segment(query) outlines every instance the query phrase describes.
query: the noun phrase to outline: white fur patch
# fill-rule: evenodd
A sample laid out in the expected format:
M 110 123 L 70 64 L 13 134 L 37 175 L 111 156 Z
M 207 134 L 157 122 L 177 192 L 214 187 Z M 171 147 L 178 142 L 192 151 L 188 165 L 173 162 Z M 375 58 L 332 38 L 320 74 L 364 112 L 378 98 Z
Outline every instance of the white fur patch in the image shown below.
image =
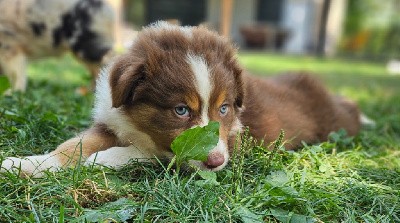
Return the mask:
M 85 165 L 99 164 L 105 166 L 113 168 L 119 168 L 129 163 L 130 159 L 137 159 L 142 162 L 156 157 L 149 150 L 142 150 L 134 146 L 129 146 L 127 147 L 113 147 L 108 149 L 104 151 L 96 152 L 98 153 L 93 154 L 86 160 Z
M 359 118 L 362 125 L 362 126 L 367 127 L 376 127 L 376 123 L 375 121 L 371 119 L 363 113 L 361 113 Z
M 197 90 L 201 98 L 203 106 L 201 112 L 201 122 L 200 126 L 204 126 L 208 124 L 210 119 L 208 115 L 209 110 L 211 93 L 214 86 L 211 80 L 210 74 L 210 70 L 206 62 L 203 57 L 195 55 L 189 54 L 187 56 L 187 61 L 191 67 L 195 77 Z M 229 155 L 228 148 L 225 142 L 220 138 L 215 148 L 211 150 L 209 154 L 214 153 L 219 153 L 223 155 L 224 159 L 223 164 L 210 170 L 215 171 L 220 170 L 226 166 L 229 159 Z M 208 169 L 203 162 L 191 160 L 190 163 L 202 169 Z M 240 122 L 237 119 L 234 127 L 236 132 L 241 126 Z
M 99 77 L 96 83 L 95 101 L 93 111 L 93 118 L 95 122 L 102 122 L 102 120 L 107 119 L 107 117 L 113 108 L 112 109 L 112 104 L 111 91 L 109 83 L 109 74 L 112 64 L 100 70 L 100 72 Z
M 5 170 L 15 172 L 21 170 L 22 173 L 28 173 L 35 177 L 42 177 L 45 170 L 52 171 L 57 171 L 61 166 L 59 161 L 55 155 L 45 154 L 46 155 L 30 156 L 24 158 L 8 157 L 1 163 L 1 167 L 0 172 L 4 172 Z
M 109 78 L 110 66 L 102 70 L 99 77 L 97 81 L 95 98 L 95 102 L 93 110 L 93 118 L 95 123 L 102 123 L 106 124 L 108 128 L 114 130 L 118 137 L 124 139 L 126 135 L 137 132 L 139 131 L 135 127 L 127 118 L 123 113 L 120 108 L 116 108 L 112 107 L 111 88 L 109 82 Z
M 209 106 L 209 102 L 211 94 L 212 86 L 213 88 L 210 78 L 210 72 L 205 60 L 202 57 L 190 54 L 188 54 L 187 57 L 187 61 L 191 67 L 195 77 L 198 92 L 201 98 L 203 104 L 201 113 L 202 119 L 200 126 L 204 126 L 208 124 L 209 120 L 208 114 Z

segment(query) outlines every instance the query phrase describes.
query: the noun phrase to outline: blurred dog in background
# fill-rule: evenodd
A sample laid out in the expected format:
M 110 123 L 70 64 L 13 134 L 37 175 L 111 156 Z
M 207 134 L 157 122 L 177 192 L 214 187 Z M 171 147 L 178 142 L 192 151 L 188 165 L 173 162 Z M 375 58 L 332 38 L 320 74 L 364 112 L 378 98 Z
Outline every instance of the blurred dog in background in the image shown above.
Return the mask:
M 26 67 L 27 59 L 31 59 L 59 55 L 69 50 L 74 54 L 79 61 L 83 62 L 91 74 L 94 81 L 98 73 L 104 56 L 112 49 L 114 42 L 114 36 L 115 16 L 112 8 L 105 0 L 0 0 L 0 69 L 8 78 L 10 82 L 12 91 L 25 91 L 27 83 Z

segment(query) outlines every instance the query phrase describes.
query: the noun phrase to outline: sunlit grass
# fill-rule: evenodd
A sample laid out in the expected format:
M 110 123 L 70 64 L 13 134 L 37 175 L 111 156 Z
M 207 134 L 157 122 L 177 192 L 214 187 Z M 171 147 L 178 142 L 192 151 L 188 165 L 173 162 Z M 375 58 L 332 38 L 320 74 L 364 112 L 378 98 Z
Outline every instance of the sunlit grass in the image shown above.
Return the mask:
M 357 74 L 363 76 L 373 76 L 388 75 L 384 65 L 371 62 L 360 61 L 348 59 L 331 59 L 317 58 L 310 56 L 292 56 L 263 53 L 253 52 L 241 52 L 240 61 L 251 70 L 257 73 L 274 73 L 293 70 L 300 70 L 317 71 L 322 73 L 331 74 L 342 75 Z
M 356 138 L 349 138 L 338 132 L 330 141 L 315 145 L 306 145 L 298 151 L 287 152 L 279 149 L 275 154 L 262 147 L 244 146 L 248 149 L 236 154 L 225 169 L 217 173 L 217 181 L 209 181 L 197 173 L 184 172 L 179 174 L 159 166 L 134 162 L 121 170 L 117 171 L 90 167 L 70 168 L 57 173 L 50 173 L 43 179 L 20 178 L 12 173 L 0 174 L 0 222 L 102 222 L 108 218 L 116 221 L 141 222 L 276 222 L 280 221 L 305 222 L 310 219 L 319 222 L 400 222 L 400 76 L 392 76 L 385 72 L 385 64 L 341 59 L 318 59 L 311 57 L 288 56 L 254 53 L 240 53 L 240 60 L 249 71 L 258 75 L 272 75 L 280 72 L 302 70 L 313 72 L 335 93 L 344 95 L 358 101 L 363 112 L 378 122 L 376 128 L 363 130 Z M 70 56 L 33 62 L 29 67 L 29 87 L 27 93 L 0 98 L 0 159 L 9 156 L 18 156 L 47 153 L 59 144 L 91 124 L 90 114 L 93 98 L 91 94 L 83 96 L 74 93 L 77 87 L 90 86 L 89 73 Z
M 36 61 L 30 66 L 28 68 L 28 76 L 37 80 L 49 82 L 52 84 L 61 85 L 81 85 L 90 83 L 90 76 L 88 72 L 81 63 L 73 59 L 72 55 L 68 54 L 63 57 L 59 57 L 44 59 L 40 59 Z

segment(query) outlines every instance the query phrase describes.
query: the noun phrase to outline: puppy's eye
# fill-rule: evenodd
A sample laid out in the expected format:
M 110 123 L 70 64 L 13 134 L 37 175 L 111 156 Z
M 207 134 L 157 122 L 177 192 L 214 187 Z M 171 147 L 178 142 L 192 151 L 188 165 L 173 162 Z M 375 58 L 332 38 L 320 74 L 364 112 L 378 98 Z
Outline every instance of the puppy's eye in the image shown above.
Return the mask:
M 227 104 L 225 104 L 220 107 L 220 111 L 219 111 L 221 116 L 222 116 L 226 115 L 229 109 Z
M 174 110 L 177 115 L 181 117 L 188 117 L 190 113 L 189 112 L 189 108 L 185 105 L 179 105 L 175 107 Z

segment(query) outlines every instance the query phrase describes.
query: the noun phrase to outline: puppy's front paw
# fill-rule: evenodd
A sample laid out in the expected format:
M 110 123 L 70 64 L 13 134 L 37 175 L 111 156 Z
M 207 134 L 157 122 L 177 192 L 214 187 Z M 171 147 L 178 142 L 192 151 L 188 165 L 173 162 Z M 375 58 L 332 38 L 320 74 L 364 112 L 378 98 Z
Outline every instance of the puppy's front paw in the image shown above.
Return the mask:
M 34 168 L 30 165 L 27 166 L 25 162 L 27 161 L 25 160 L 14 157 L 9 157 L 2 161 L 0 168 L 0 172 L 11 172 L 15 174 L 19 174 L 22 176 L 28 176 L 33 174 L 34 172 Z
M 22 176 L 42 177 L 45 170 L 53 171 L 57 171 L 60 167 L 60 163 L 56 157 L 48 155 L 42 155 L 40 156 L 31 156 L 22 158 L 10 157 L 6 158 L 1 164 L 0 168 L 0 172 L 13 172 Z
M 0 168 L 0 172 L 11 171 L 17 169 L 19 169 L 21 161 L 19 158 L 9 157 L 10 158 L 6 158 L 1 164 Z
M 104 160 L 99 156 L 99 152 L 97 153 L 95 153 L 89 156 L 84 163 L 85 166 L 98 165 L 104 165 L 102 166 L 106 165 L 106 160 Z
M 133 159 L 144 158 L 142 153 L 133 147 L 112 147 L 112 148 L 92 154 L 86 161 L 83 165 L 89 166 L 95 164 L 117 169 L 129 163 L 130 160 Z M 146 156 L 150 157 L 149 155 Z
M 118 159 L 118 157 L 113 157 L 113 154 L 109 154 L 109 152 L 107 151 L 103 151 L 95 153 L 88 157 L 84 164 L 85 166 L 98 165 L 107 167 L 112 168 L 117 168 L 124 164 L 126 162 L 121 163 L 121 160 Z

